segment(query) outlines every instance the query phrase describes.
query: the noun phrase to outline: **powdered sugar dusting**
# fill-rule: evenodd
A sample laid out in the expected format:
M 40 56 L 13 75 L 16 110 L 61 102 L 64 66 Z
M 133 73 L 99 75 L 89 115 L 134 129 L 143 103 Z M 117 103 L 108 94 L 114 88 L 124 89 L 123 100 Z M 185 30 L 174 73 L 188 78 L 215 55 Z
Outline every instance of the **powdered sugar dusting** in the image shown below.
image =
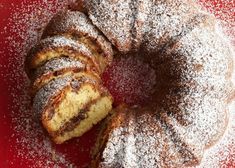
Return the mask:
M 59 49 L 60 47 L 62 48 L 64 47 L 65 48 L 67 47 L 79 52 L 83 53 L 84 55 L 86 54 L 91 57 L 92 54 L 91 53 L 89 49 L 82 44 L 75 41 L 71 39 L 61 36 L 53 36 L 55 37 L 51 37 L 44 39 L 41 41 L 36 45 L 32 48 L 32 52 L 37 51 L 39 48 L 40 50 L 39 52 L 44 49 L 53 49 L 58 47 Z M 31 57 L 35 56 L 33 54 L 29 56 L 33 56 Z
M 63 70 L 67 68 L 75 68 L 81 70 L 81 69 L 85 69 L 85 65 L 79 61 L 70 58 L 62 57 L 60 58 L 56 58 L 51 60 L 44 65 L 38 68 L 35 73 L 35 77 L 33 78 L 39 78 L 43 76 L 44 75 L 46 75 Z
M 54 17 L 49 23 L 46 28 L 43 35 L 43 38 L 50 36 L 65 34 L 75 35 L 79 37 L 82 36 L 86 36 L 94 40 L 97 45 L 103 50 L 102 52 L 108 57 L 112 57 L 113 52 L 112 49 L 110 42 L 107 41 L 95 27 L 91 22 L 86 15 L 78 11 L 74 11 L 66 10 L 60 12 L 56 15 Z
M 44 111 L 46 106 L 47 106 L 54 96 L 56 96 L 71 82 L 72 78 L 71 76 L 67 76 L 60 78 L 56 78 L 56 79 L 51 81 L 39 90 L 36 94 L 33 101 L 33 111 L 40 114 Z
M 230 114 L 229 119 L 228 126 L 221 140 L 214 146 L 205 152 L 205 153 L 204 157 L 200 166 L 197 166 L 197 168 L 207 168 L 208 166 L 212 168 L 219 168 L 217 167 L 224 168 L 231 168 L 235 167 L 235 159 L 234 161 L 235 152 L 234 154 L 235 148 L 235 126 L 234 122 L 235 116 L 235 103 L 232 103 L 230 107 Z
M 55 153 L 54 149 L 48 138 L 44 135 L 38 120 L 38 116 L 30 110 L 29 98 L 25 92 L 27 90 L 28 82 L 23 70 L 23 63 L 25 52 L 39 39 L 42 29 L 47 22 L 49 18 L 53 15 L 53 11 L 56 11 L 64 7 L 64 2 L 56 1 L 56 7 L 52 1 L 47 0 L 42 2 L 41 0 L 39 4 L 29 4 L 24 1 L 22 2 L 22 6 L 26 6 L 23 11 L 17 12 L 23 7 L 13 6 L 16 12 L 9 21 L 9 25 L 4 30 L 5 32 L 10 31 L 10 35 L 5 42 L 11 45 L 7 50 L 16 56 L 9 57 L 9 59 L 0 65 L 1 68 L 10 70 L 8 74 L 0 74 L 1 76 L 9 86 L 16 86 L 9 89 L 10 94 L 15 106 L 9 107 L 12 112 L 12 119 L 14 130 L 16 130 L 16 134 L 12 135 L 12 139 L 16 139 L 16 143 L 21 144 L 22 148 L 14 149 L 18 151 L 18 158 L 26 158 L 35 162 L 35 167 L 47 167 L 51 166 L 58 167 L 72 167 L 73 165 L 66 160 L 65 156 L 59 153 Z M 200 167 L 234 167 L 234 160 L 228 163 L 229 157 L 234 158 L 234 147 L 235 137 L 234 139 L 235 129 L 234 122 L 230 122 L 235 118 L 234 112 L 232 111 L 228 128 L 222 140 L 219 144 L 208 150 Z M 169 154 L 173 159 L 180 154 L 173 151 L 177 151 L 173 143 L 169 141 L 168 135 L 158 134 L 162 130 L 153 129 L 146 137 L 143 135 L 137 135 L 135 141 L 142 143 L 146 142 L 147 147 L 143 148 L 147 153 L 144 157 L 141 151 L 139 161 L 147 159 L 150 166 L 156 167 L 155 163 L 148 159 L 148 155 L 153 155 L 160 152 L 165 152 L 165 149 L 157 149 L 148 148 L 156 141 L 162 144 L 166 142 L 169 146 Z M 133 144 L 133 135 L 130 135 L 126 143 L 120 141 L 120 146 L 124 147 L 124 149 L 128 149 L 128 157 L 123 160 L 128 163 L 127 164 L 136 166 L 136 155 L 132 155 L 136 152 L 135 146 Z M 129 126 L 125 126 L 120 132 L 126 133 L 126 128 L 132 129 L 132 124 L 134 125 L 134 128 L 139 127 L 134 124 L 138 123 L 140 126 L 151 123 L 144 118 L 132 123 Z M 156 120 L 154 129 L 160 127 L 161 123 Z M 157 158 L 156 158 L 161 166 L 163 160 Z M 125 32 L 121 31 L 121 35 L 125 36 Z M 141 127 L 141 129 L 147 128 L 151 125 L 147 125 L 146 127 Z M 38 136 L 42 136 L 42 140 L 37 139 Z M 29 153 L 25 153 L 24 149 L 28 149 Z M 228 5 L 231 2 L 232 6 L 234 1 L 228 1 Z M 155 120 L 150 115 L 149 120 Z M 171 165 L 171 159 L 166 161 Z M 185 160 L 179 160 L 180 163 Z M 234 23 L 233 19 L 230 23 Z M 187 39 L 184 43 L 188 43 Z M 123 72 L 119 68 L 119 72 Z M 143 134 L 146 130 L 142 130 Z M 121 155 L 125 155 L 122 151 Z M 231 155 L 227 153 L 231 151 Z M 110 152 L 105 154 L 110 155 Z M 140 165 L 145 163 L 143 161 Z M 208 108 L 209 105 L 204 107 Z M 120 157 L 122 160 L 123 156 Z M 6 55 L 1 55 L 1 57 Z
M 147 102 L 151 97 L 151 93 L 152 95 L 154 90 L 153 88 L 156 83 L 156 78 L 157 78 L 153 69 L 147 64 L 140 60 L 134 56 L 131 57 L 116 59 L 111 66 L 111 67 L 106 70 L 103 75 L 104 84 L 109 90 L 114 97 L 115 103 L 117 104 L 122 103 L 126 103 L 131 105 L 138 104 L 143 104 Z
M 92 23 L 96 25 L 105 35 L 120 51 L 128 51 L 131 47 L 131 29 L 134 21 L 134 17 L 132 17 L 131 8 L 133 4 L 135 1 L 128 0 L 110 1 L 100 0 L 102 1 L 98 1 L 86 0 L 88 1 L 84 1 L 85 5 L 89 12 L 89 16 L 92 21 Z
M 195 0 L 200 3 L 202 7 L 211 13 L 214 14 L 219 21 L 222 26 L 225 33 L 232 42 L 235 47 L 235 44 L 235 5 L 235 1 L 233 0 Z

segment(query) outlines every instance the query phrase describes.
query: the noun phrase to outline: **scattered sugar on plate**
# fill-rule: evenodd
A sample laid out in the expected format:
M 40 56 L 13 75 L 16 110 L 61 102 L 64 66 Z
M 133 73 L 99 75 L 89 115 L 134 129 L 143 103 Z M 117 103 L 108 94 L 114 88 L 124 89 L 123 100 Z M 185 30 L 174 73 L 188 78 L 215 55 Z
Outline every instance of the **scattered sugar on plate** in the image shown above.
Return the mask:
M 223 28 L 225 33 L 231 41 L 234 46 L 235 44 L 235 1 L 233 0 L 195 0 L 204 8 L 209 12 L 215 15 L 216 17 L 220 22 Z
M 60 0 L 39 0 L 31 2 L 23 0 L 20 5 L 10 4 L 10 10 L 13 11 L 7 21 L 7 24 L 4 29 L 0 33 L 2 35 L 7 35 L 3 46 L 6 46 L 3 51 L 7 51 L 9 53 L 1 54 L 0 57 L 8 57 L 7 59 L 1 58 L 0 59 L 6 61 L 0 64 L 1 68 L 5 69 L 4 71 L 9 73 L 0 73 L 1 79 L 9 86 L 8 91 L 11 95 L 10 96 L 11 102 L 8 108 L 11 113 L 11 126 L 14 131 L 10 138 L 13 144 L 10 150 L 16 150 L 17 154 L 14 159 L 23 161 L 29 161 L 29 165 L 36 168 L 41 167 L 74 167 L 73 163 L 70 163 L 62 153 L 56 152 L 53 144 L 45 132 L 40 123 L 39 116 L 32 111 L 31 102 L 27 92 L 29 86 L 29 82 L 24 71 L 24 59 L 27 52 L 40 38 L 43 29 L 53 15 L 59 10 L 65 7 L 67 2 Z M 13 164 L 9 160 L 9 165 Z

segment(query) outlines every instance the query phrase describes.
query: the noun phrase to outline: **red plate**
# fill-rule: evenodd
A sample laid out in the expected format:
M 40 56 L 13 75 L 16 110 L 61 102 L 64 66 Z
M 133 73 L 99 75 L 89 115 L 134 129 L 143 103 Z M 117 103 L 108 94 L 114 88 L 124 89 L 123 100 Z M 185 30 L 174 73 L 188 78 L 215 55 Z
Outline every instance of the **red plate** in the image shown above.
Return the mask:
M 61 167 L 86 167 L 90 160 L 89 154 L 91 148 L 94 144 L 98 126 L 93 129 L 80 138 L 74 139 L 62 145 L 55 145 L 49 140 L 46 132 L 42 129 L 37 116 L 30 109 L 29 97 L 27 97 L 27 90 L 28 82 L 23 70 L 23 66 L 24 54 L 28 48 L 36 42 L 43 27 L 52 15 L 57 11 L 63 7 L 65 3 L 58 0 L 23 0 L 1 0 L 0 5 L 0 81 L 0 147 L 0 168 L 12 167 L 13 168 L 29 168 L 34 167 L 39 168 L 60 166 Z M 213 162 L 213 166 L 220 167 L 235 167 L 235 162 L 234 137 L 230 135 L 235 133 L 233 126 L 228 134 L 228 138 L 224 137 L 224 142 L 220 144 L 221 147 L 217 150 L 213 151 L 207 156 L 205 161 Z M 235 41 L 233 28 L 234 20 L 234 1 L 230 0 L 222 0 L 208 1 L 202 0 L 202 2 L 210 11 L 214 12 L 217 16 L 222 19 L 229 35 L 233 41 Z M 118 102 L 122 96 L 127 96 L 134 97 L 132 93 L 123 93 L 115 91 Z M 112 68 L 125 66 L 122 61 L 118 61 L 108 70 L 112 72 Z M 107 72 L 104 79 L 110 79 Z M 118 75 L 115 81 L 120 80 Z M 137 98 L 136 99 L 138 102 L 138 96 L 134 94 Z M 231 119 L 235 116 L 232 113 Z M 214 157 L 218 158 L 213 160 Z M 123 84 L 125 85 L 125 79 Z M 115 82 L 111 85 L 115 85 Z M 126 85 L 130 85 L 128 82 Z

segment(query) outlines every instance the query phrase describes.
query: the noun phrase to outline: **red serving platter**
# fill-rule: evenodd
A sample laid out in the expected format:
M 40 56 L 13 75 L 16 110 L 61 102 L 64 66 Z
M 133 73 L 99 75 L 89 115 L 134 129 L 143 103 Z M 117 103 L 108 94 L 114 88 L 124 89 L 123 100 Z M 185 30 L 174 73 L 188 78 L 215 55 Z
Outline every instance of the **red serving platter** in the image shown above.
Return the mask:
M 11 41 L 22 43 L 22 40 L 18 34 L 22 33 L 18 31 L 14 31 L 15 27 L 13 27 L 14 23 L 14 13 L 18 12 L 18 16 L 26 9 L 29 4 L 40 3 L 46 3 L 46 0 L 1 0 L 0 3 L 0 168 L 11 168 L 52 167 L 56 166 L 61 167 L 70 167 L 67 163 L 71 163 L 74 167 L 86 167 L 90 160 L 90 148 L 94 145 L 95 139 L 99 126 L 97 126 L 83 136 L 69 141 L 61 145 L 56 145 L 50 142 L 50 159 L 48 155 L 44 155 L 43 151 L 38 146 L 33 149 L 32 145 L 29 149 L 27 143 L 31 141 L 23 142 L 22 137 L 27 136 L 24 131 L 15 129 L 17 120 L 27 121 L 22 119 L 23 115 L 19 115 L 21 118 L 17 118 L 18 114 L 17 112 L 22 110 L 17 104 L 24 101 L 21 97 L 21 84 L 25 78 L 22 74 L 17 75 L 18 67 L 16 66 L 23 66 L 18 62 L 19 51 L 16 45 L 11 45 Z M 224 9 L 235 9 L 233 0 L 224 1 L 220 0 L 203 0 L 202 3 L 212 11 L 217 11 L 216 13 L 222 15 L 228 11 Z M 228 161 L 223 166 L 230 168 L 234 167 L 235 163 L 234 158 L 234 153 L 228 157 Z M 46 145 L 42 143 L 42 139 L 47 136 L 45 132 L 41 133 L 46 136 L 40 137 L 40 134 L 35 134 L 38 144 Z M 52 157 L 57 155 L 58 152 L 63 156 L 64 162 Z M 227 15 L 234 15 L 234 13 L 227 13 Z M 38 152 L 42 152 L 38 155 L 33 155 Z M 119 97 L 124 95 L 117 93 Z M 51 0 L 50 5 L 54 3 Z M 9 37 L 14 37 L 11 39 L 9 41 Z M 30 13 L 30 9 L 26 11 Z M 55 4 L 59 2 L 56 0 Z M 20 26 L 16 19 L 18 26 Z M 25 118 L 30 117 L 26 115 Z M 21 123 L 26 125 L 28 123 Z M 234 143 L 230 145 L 233 147 Z M 39 11 L 38 15 L 40 15 Z

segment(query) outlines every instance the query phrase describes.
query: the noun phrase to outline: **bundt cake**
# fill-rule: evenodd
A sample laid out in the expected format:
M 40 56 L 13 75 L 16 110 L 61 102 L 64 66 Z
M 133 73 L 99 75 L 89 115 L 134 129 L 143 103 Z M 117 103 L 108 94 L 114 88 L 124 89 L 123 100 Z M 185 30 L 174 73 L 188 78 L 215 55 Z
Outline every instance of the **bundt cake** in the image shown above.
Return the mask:
M 231 79 L 233 68 L 233 52 L 228 43 L 222 36 L 217 23 L 213 16 L 201 10 L 197 4 L 190 0 L 81 0 L 76 3 L 79 7 L 73 6 L 73 10 L 60 11 L 48 24 L 42 36 L 42 40 L 34 47 L 30 51 L 26 59 L 26 71 L 32 82 L 31 89 L 32 93 L 34 110 L 41 114 L 43 124 L 56 143 L 62 143 L 71 138 L 80 136 L 98 122 L 105 118 L 102 125 L 93 154 L 93 160 L 90 167 L 110 168 L 115 167 L 147 167 L 151 168 L 162 167 L 187 167 L 199 165 L 205 150 L 215 144 L 224 133 L 228 120 L 228 104 L 234 97 L 234 87 Z M 104 70 L 112 61 L 113 53 L 132 55 L 145 61 L 156 71 L 156 83 L 152 97 L 151 102 L 142 107 L 137 106 L 131 107 L 124 105 L 112 110 L 113 98 L 104 86 L 100 77 Z

